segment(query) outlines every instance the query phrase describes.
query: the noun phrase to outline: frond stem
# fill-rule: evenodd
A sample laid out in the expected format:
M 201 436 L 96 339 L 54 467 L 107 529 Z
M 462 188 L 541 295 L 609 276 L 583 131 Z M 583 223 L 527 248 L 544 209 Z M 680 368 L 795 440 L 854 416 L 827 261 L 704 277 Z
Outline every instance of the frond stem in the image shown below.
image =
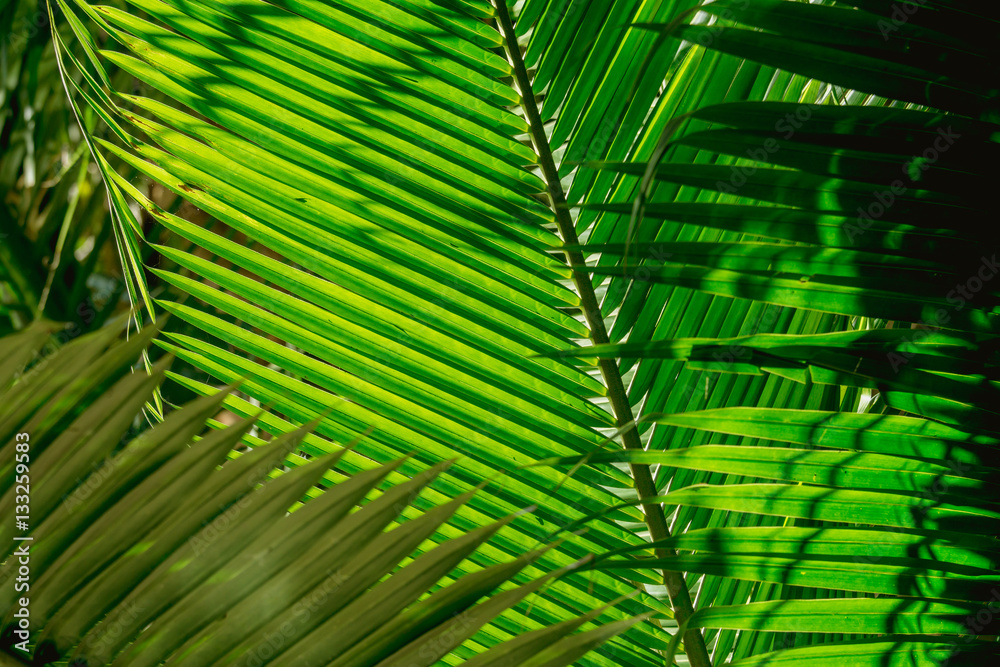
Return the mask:
M 529 127 L 531 140 L 539 159 L 539 164 L 559 231 L 564 243 L 570 246 L 579 245 L 579 239 L 567 206 L 559 175 L 537 106 L 531 82 L 517 42 L 512 20 L 505 0 L 493 0 L 508 59 L 514 71 L 514 79 L 521 95 L 521 106 Z M 610 340 L 593 286 L 584 272 L 574 271 L 573 280 L 581 301 L 581 307 L 591 333 L 590 338 L 595 345 L 607 344 Z M 599 367 L 608 391 L 610 403 L 618 426 L 623 427 L 634 420 L 618 365 L 611 359 L 601 359 Z M 664 570 L 662 575 L 678 624 L 682 627 L 694 612 L 690 594 L 681 573 Z M 689 628 L 684 634 L 684 647 L 692 667 L 711 667 L 711 662 L 701 631 Z M 663 540 L 670 536 L 662 505 L 653 503 L 643 505 L 646 524 L 653 540 Z M 629 464 L 640 500 L 658 496 L 649 465 Z M 623 434 L 624 446 L 629 449 L 643 449 L 637 429 L 629 428 Z M 586 266 L 583 254 L 577 250 L 565 250 L 568 266 Z M 674 549 L 656 549 L 658 559 L 677 555 Z

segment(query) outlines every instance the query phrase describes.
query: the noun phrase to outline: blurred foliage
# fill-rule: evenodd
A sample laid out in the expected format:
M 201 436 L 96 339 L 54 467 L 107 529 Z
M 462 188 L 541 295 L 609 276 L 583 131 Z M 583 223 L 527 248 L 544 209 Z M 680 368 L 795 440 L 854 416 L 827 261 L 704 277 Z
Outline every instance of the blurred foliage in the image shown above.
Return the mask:
M 45 4 L 36 0 L 0 1 L 0 103 L 0 239 L 0 334 L 20 329 L 40 316 L 71 323 L 64 336 L 68 339 L 100 326 L 113 313 L 127 307 L 120 268 L 108 218 L 106 194 L 84 143 L 61 82 L 52 46 L 51 29 Z M 87 127 L 94 126 L 93 118 L 82 118 Z M 68 27 L 60 26 L 60 32 L 68 32 Z
M 68 324 L 54 339 L 60 345 L 101 326 L 111 317 L 130 308 L 122 262 L 110 217 L 106 187 L 82 136 L 57 65 L 46 3 L 36 0 L 0 0 L 0 141 L 0 314 L 0 336 L 20 330 L 41 318 Z M 210 226 L 208 216 L 111 158 L 115 167 L 163 208 Z M 167 234 L 143 212 L 132 211 L 150 241 L 171 244 Z M 87 104 L 78 104 L 82 122 L 94 136 L 105 136 L 109 132 Z M 125 73 L 111 74 L 124 91 L 149 94 L 144 86 Z M 167 403 L 178 404 L 188 401 L 192 394 L 176 385 L 168 390 Z M 139 247 L 146 266 L 157 266 L 161 260 L 146 244 Z M 59 17 L 57 27 L 65 44 L 77 44 L 68 25 Z M 185 364 L 177 363 L 174 369 L 184 375 L 202 377 Z M 151 288 L 157 292 L 155 275 L 147 275 Z M 74 72 L 78 84 L 83 74 Z

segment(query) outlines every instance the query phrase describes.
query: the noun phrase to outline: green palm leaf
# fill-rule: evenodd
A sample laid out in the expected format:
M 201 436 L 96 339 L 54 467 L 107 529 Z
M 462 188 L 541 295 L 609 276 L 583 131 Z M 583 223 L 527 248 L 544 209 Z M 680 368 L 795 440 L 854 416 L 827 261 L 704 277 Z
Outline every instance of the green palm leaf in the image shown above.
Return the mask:
M 559 472 L 519 467 L 546 456 L 583 453 L 602 442 L 613 419 L 591 400 L 608 392 L 601 383 L 563 361 L 540 356 L 591 335 L 573 313 L 587 304 L 565 284 L 573 273 L 547 252 L 561 241 L 550 229 L 554 213 L 535 198 L 548 184 L 523 166 L 540 160 L 517 136 L 538 130 L 510 107 L 523 99 L 506 78 L 517 72 L 495 49 L 503 44 L 502 16 L 478 2 L 429 13 L 420 3 L 405 6 L 304 3 L 229 6 L 154 1 L 135 3 L 151 20 L 110 7 L 62 4 L 61 11 L 103 28 L 121 47 L 99 52 L 98 68 L 121 68 L 157 90 L 157 95 L 121 96 L 99 84 L 89 99 L 127 129 L 126 143 L 97 140 L 95 150 L 153 179 L 253 241 L 249 247 L 163 211 L 127 181 L 108 173 L 110 188 L 136 201 L 165 228 L 228 261 L 224 266 L 170 246 L 155 248 L 176 268 L 156 274 L 205 305 L 160 304 L 201 335 L 171 333 L 165 345 L 181 359 L 226 381 L 247 377 L 241 391 L 268 402 L 294 422 L 310 421 L 332 403 L 341 406 L 323 419 L 316 432 L 343 443 L 374 427 L 358 454 L 385 462 L 416 449 L 414 460 L 426 464 L 465 455 L 431 487 L 450 498 L 505 469 L 511 473 L 502 487 L 489 487 L 456 513 L 450 524 L 463 531 L 535 502 L 538 512 L 515 520 L 497 539 L 498 549 L 477 561 L 485 567 L 618 500 L 608 489 L 633 486 L 630 477 L 613 469 L 566 480 Z M 611 519 L 642 521 L 642 513 L 624 508 L 541 558 L 546 567 L 564 567 L 587 553 L 642 542 Z M 601 575 L 593 581 L 568 579 L 550 588 L 555 607 L 544 611 L 554 621 L 595 608 L 632 587 L 616 577 Z M 614 36 L 631 50 L 656 40 L 623 25 Z M 654 646 L 668 638 L 646 623 L 638 628 Z M 247 354 L 286 370 L 278 373 L 246 360 Z M 86 68 L 66 49 L 66 67 Z M 633 5 L 616 10 L 623 22 L 637 10 Z M 585 39 L 565 32 L 565 37 L 585 50 Z M 226 291 L 205 288 L 210 279 Z
M 244 664 L 247 659 L 363 665 L 432 664 L 497 616 L 579 565 L 575 564 L 516 587 L 508 583 L 553 545 L 463 576 L 455 570 L 517 515 L 512 515 L 419 552 L 418 548 L 477 493 L 473 491 L 386 530 L 452 462 L 445 462 L 401 483 L 386 483 L 406 461 L 399 460 L 347 477 L 333 471 L 350 449 L 306 460 L 294 453 L 315 423 L 275 438 L 243 454 L 236 455 L 255 419 L 201 434 L 208 418 L 217 413 L 229 389 L 194 400 L 131 440 L 124 437 L 139 409 L 164 378 L 169 355 L 155 365 L 152 374 L 130 371 L 118 361 L 131 356 L 133 364 L 155 329 L 118 344 L 103 331 L 83 337 L 62 349 L 81 360 L 84 376 L 106 376 L 111 385 L 94 386 L 54 401 L 31 391 L 45 380 L 44 367 L 58 360 L 43 356 L 5 390 L 4 399 L 17 394 L 34 398 L 15 439 L 17 487 L 8 489 L 2 499 L 5 525 L 18 526 L 2 564 L 4 631 L 12 651 L 40 664 L 70 657 L 78 664 Z M 563 665 L 645 617 L 572 635 L 597 614 L 542 629 L 553 650 L 546 664 Z M 30 335 L 3 341 L 22 357 L 39 345 Z M 75 416 L 61 433 L 32 427 L 58 418 L 69 409 Z M 28 512 L 11 504 L 23 484 L 31 487 Z M 480 601 L 502 585 L 506 591 Z
M 427 484 L 422 510 L 465 499 L 407 551 L 430 563 L 454 540 L 504 521 L 490 541 L 467 556 L 441 590 L 516 558 L 568 527 L 588 526 L 525 566 L 519 584 L 602 553 L 586 576 L 559 577 L 532 611 L 512 591 L 491 599 L 482 631 L 425 637 L 428 657 L 450 664 L 466 659 L 543 664 L 571 655 L 582 664 L 659 664 L 671 638 L 662 625 L 627 618 L 668 598 L 691 665 L 792 659 L 926 662 L 947 653 L 948 641 L 922 636 L 897 640 L 898 630 L 812 632 L 797 626 L 699 626 L 701 614 L 746 603 L 849 603 L 877 593 L 941 604 L 988 600 L 990 547 L 969 546 L 971 534 L 995 535 L 994 489 L 996 288 L 992 285 L 989 178 L 980 165 L 996 155 L 996 85 L 984 64 L 992 62 L 997 12 L 972 2 L 929 2 L 898 19 L 893 3 L 717 2 L 697 9 L 694 2 L 524 0 L 520 3 L 320 0 L 226 3 L 131 0 L 125 8 L 56 0 L 76 39 L 56 40 L 70 98 L 104 120 L 111 131 L 86 138 L 106 182 L 134 301 L 175 316 L 158 343 L 202 375 L 171 374 L 179 386 L 208 397 L 216 384 L 246 380 L 223 404 L 245 418 L 267 403 L 259 424 L 278 434 L 317 422 L 299 448 L 310 457 L 338 453 L 344 473 L 363 474 L 412 453 L 387 479 L 399 481 L 458 457 Z M 145 660 L 172 649 L 218 661 L 261 646 L 230 643 L 216 654 L 186 632 L 217 612 L 208 602 L 201 615 L 168 618 Z M 537 650 L 546 637 L 631 590 L 638 581 L 652 594 L 595 617 L 613 623 Z M 142 266 L 132 202 L 167 232 L 149 245 L 163 261 L 150 275 L 170 289 L 154 301 Z M 293 638 L 306 663 L 345 649 L 341 635 L 314 627 Z M 894 561 L 862 563 L 851 558 L 859 537 L 820 530 L 888 533 Z M 185 200 L 213 222 L 195 222 L 160 205 L 137 185 L 148 182 Z M 957 561 L 945 568 L 915 550 L 927 534 Z M 375 664 L 373 642 L 342 654 L 337 664 Z M 438 612 L 431 596 L 404 628 L 415 628 Z M 774 632 L 802 632 L 800 648 L 777 642 Z M 923 484 L 944 479 L 950 491 L 921 497 Z M 992 650 L 973 642 L 959 647 L 970 660 Z M 625 452 L 592 454 L 619 435 Z M 955 473 L 941 454 L 954 448 L 964 468 Z M 745 551 L 720 550 L 711 535 L 725 536 Z M 595 653 L 586 652 L 618 629 L 626 633 Z M 114 73 L 142 82 L 143 90 L 126 90 Z M 395 531 L 421 519 L 406 509 Z M 503 470 L 503 481 L 466 495 Z M 522 643 L 499 643 L 524 630 Z
M 943 658 L 972 663 L 996 650 L 969 637 L 859 640 L 850 630 L 766 622 L 782 605 L 827 604 L 847 618 L 856 599 L 820 600 L 847 591 L 929 600 L 951 596 L 979 612 L 998 581 L 992 567 L 995 521 L 991 446 L 998 422 L 992 410 L 995 291 L 990 283 L 995 235 L 982 229 L 988 210 L 981 169 L 995 150 L 995 85 L 968 77 L 969 63 L 990 58 L 989 39 L 969 44 L 955 17 L 981 10 L 970 3 L 931 3 L 924 9 L 879 3 L 722 2 L 704 8 L 718 19 L 695 18 L 699 25 L 644 24 L 724 52 L 869 93 L 941 109 L 951 113 L 900 108 L 900 104 L 837 89 L 816 105 L 796 87 L 792 100 L 706 106 L 662 130 L 660 150 L 626 160 L 593 162 L 592 167 L 615 176 L 627 197 L 581 204 L 581 215 L 599 216 L 588 249 L 601 258 L 584 269 L 600 280 L 608 274 L 620 304 L 617 325 L 628 342 L 586 351 L 638 365 L 636 399 L 654 428 L 648 452 L 606 453 L 565 460 L 577 464 L 628 460 L 663 465 L 665 504 L 678 507 L 672 521 L 686 532 L 661 543 L 682 553 L 671 559 L 609 558 L 600 568 L 668 567 L 706 574 L 694 619 L 748 600 L 761 613 L 759 625 L 719 624 L 714 657 L 741 665 L 801 661 L 813 664 L 938 664 Z M 685 289 L 853 316 L 918 323 L 918 328 L 847 332 L 843 323 L 804 334 L 773 316 L 752 328 L 726 334 L 681 329 L 670 301 Z M 742 392 L 742 387 L 763 380 L 772 386 L 793 380 L 798 391 Z M 689 390 L 702 376 L 714 385 L 706 403 L 689 401 Z M 641 305 L 649 304 L 666 325 L 658 336 L 643 322 Z M 855 414 L 859 390 L 879 397 L 874 414 Z M 825 386 L 838 389 L 834 403 L 808 394 Z M 872 633 L 891 635 L 884 608 Z M 978 538 L 983 551 L 951 556 Z M 996 25 L 991 10 L 983 8 L 980 26 Z M 804 632 L 787 644 L 774 632 Z M 969 635 L 968 625 L 952 627 L 951 634 Z M 810 447 L 766 447 L 783 441 Z M 777 319 L 779 336 L 765 333 Z

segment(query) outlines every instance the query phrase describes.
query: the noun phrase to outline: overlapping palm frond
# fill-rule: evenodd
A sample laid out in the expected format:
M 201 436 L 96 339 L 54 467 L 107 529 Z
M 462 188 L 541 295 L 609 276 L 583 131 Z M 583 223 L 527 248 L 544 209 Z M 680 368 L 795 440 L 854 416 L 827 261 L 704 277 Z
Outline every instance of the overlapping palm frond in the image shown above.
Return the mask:
M 648 24 L 648 29 L 832 84 L 818 105 L 793 86 L 797 99 L 745 96 L 761 101 L 703 105 L 663 128 L 657 150 L 595 165 L 624 194 L 579 207 L 599 217 L 586 250 L 601 256 L 588 273 L 622 283 L 616 325 L 629 342 L 586 351 L 637 365 L 632 394 L 652 430 L 649 451 L 597 455 L 586 460 L 659 464 L 676 535 L 660 543 L 681 555 L 654 561 L 610 556 L 600 568 L 666 567 L 705 575 L 689 627 L 707 628 L 715 660 L 741 664 L 982 664 L 998 655 L 991 605 L 996 593 L 998 490 L 995 472 L 998 298 L 989 168 L 996 151 L 996 76 L 983 65 L 993 57 L 998 16 L 979 3 L 721 2 L 705 5 L 695 24 Z M 753 299 L 774 323 L 782 309 L 801 308 L 792 319 L 836 316 L 815 329 L 744 327 L 715 333 L 678 329 L 673 302 L 693 289 L 706 298 Z M 685 388 L 702 380 L 712 387 L 705 401 L 691 401 Z M 642 317 L 662 309 L 664 329 L 651 334 Z
M 40 325 L 0 340 L 6 362 L 0 372 L 1 400 L 12 408 L 4 414 L 4 485 L 0 503 L 5 541 L 2 569 L 5 649 L 35 665 L 71 658 L 74 665 L 245 665 L 249 664 L 434 665 L 498 614 L 524 600 L 578 563 L 516 587 L 507 582 L 551 548 L 551 544 L 436 585 L 515 517 L 509 515 L 414 555 L 414 551 L 477 493 L 475 489 L 386 530 L 404 511 L 411 512 L 425 488 L 452 464 L 447 461 L 399 482 L 403 458 L 350 476 L 337 469 L 348 448 L 309 461 L 295 452 L 314 423 L 265 442 L 248 434 L 254 418 L 200 435 L 229 393 L 228 389 L 197 399 L 134 438 L 126 437 L 140 410 L 164 378 L 171 356 L 163 357 L 150 372 L 129 372 L 156 331 L 153 326 L 124 342 L 114 342 L 115 326 L 78 339 L 49 356 L 36 357 L 51 327 Z M 480 652 L 476 664 L 487 666 L 510 664 L 569 665 L 583 652 L 645 618 L 639 617 L 574 634 L 603 608 Z
M 676 336 L 727 337 L 784 330 L 809 335 L 845 327 L 845 319 L 829 313 L 798 310 L 752 301 L 749 294 L 710 294 L 685 286 L 658 284 L 649 279 L 649 271 L 671 256 L 664 243 L 685 243 L 697 240 L 724 243 L 740 240 L 740 234 L 706 227 L 696 219 L 675 218 L 664 223 L 645 216 L 638 225 L 631 218 L 642 181 L 620 177 L 610 165 L 634 159 L 641 177 L 645 162 L 666 150 L 660 136 L 675 130 L 674 119 L 707 104 L 749 99 L 823 101 L 835 92 L 827 85 L 666 37 L 661 44 L 655 31 L 638 29 L 632 40 L 646 39 L 644 48 L 633 53 L 628 77 L 620 69 L 603 82 L 619 107 L 606 111 L 602 133 L 597 135 L 585 116 L 557 119 L 569 132 L 569 143 L 589 148 L 566 152 L 559 173 L 573 182 L 567 193 L 571 211 L 577 212 L 576 225 L 588 243 L 583 250 L 599 252 L 615 242 L 624 253 L 603 252 L 596 260 L 596 275 L 595 280 L 611 340 L 658 340 Z M 839 388 L 801 385 L 776 376 L 715 376 L 678 360 L 624 358 L 618 366 L 627 384 L 628 418 L 664 411 L 674 412 L 705 407 L 750 404 L 838 409 L 841 399 Z M 753 582 L 710 577 L 700 580 L 688 578 L 698 604 L 707 599 L 723 605 L 746 600 Z M 697 433 L 640 423 L 643 441 L 648 448 L 683 447 L 698 441 Z M 684 470 L 653 466 L 656 490 L 723 479 L 710 471 Z M 739 521 L 739 517 L 687 508 L 672 519 L 673 530 Z M 705 201 L 700 210 L 715 210 L 718 199 L 692 188 L 659 189 L 656 197 L 675 202 L 681 208 Z M 694 665 L 725 659 L 733 636 L 708 633 L 712 657 L 687 654 Z M 681 170 L 696 170 L 712 157 L 707 152 L 681 146 L 673 149 L 678 161 L 688 161 Z M 696 3 L 671 6 L 665 20 L 669 22 Z M 658 21 L 647 14 L 636 14 L 631 23 L 643 25 Z M 569 62 L 560 74 L 566 77 L 582 76 Z M 723 155 L 718 161 L 720 170 L 736 161 Z M 770 517 L 750 518 L 752 522 L 771 526 Z M 657 556 L 668 557 L 671 551 L 662 549 Z M 635 95 L 637 106 L 626 106 Z
M 979 467 L 955 481 L 986 495 L 994 482 L 984 463 L 994 435 L 996 289 L 981 276 L 974 295 L 959 294 L 991 259 L 996 235 L 987 229 L 988 178 L 979 165 L 995 153 L 996 82 L 970 73 L 991 60 L 997 18 L 974 3 L 927 1 L 897 17 L 891 1 L 849 3 L 532 0 L 517 3 L 355 0 L 192 1 L 133 0 L 124 8 L 55 0 L 51 7 L 73 25 L 76 38 L 58 44 L 71 95 L 106 120 L 114 136 L 89 140 L 106 179 L 122 238 L 137 238 L 130 200 L 195 249 L 155 248 L 167 262 L 155 274 L 190 300 L 164 298 L 155 304 L 199 333 L 168 331 L 160 344 L 222 383 L 245 377 L 245 395 L 274 407 L 259 422 L 276 434 L 320 418 L 301 450 L 320 456 L 374 428 L 339 464 L 351 473 L 415 452 L 398 470 L 403 476 L 463 454 L 427 486 L 426 503 L 444 503 L 505 470 L 504 483 L 483 488 L 439 527 L 423 550 L 537 503 L 535 514 L 516 517 L 462 567 L 489 567 L 533 548 L 565 527 L 588 526 L 525 568 L 524 581 L 597 552 L 596 568 L 555 581 L 542 603 L 508 610 L 447 658 L 453 664 L 520 632 L 591 612 L 641 582 L 651 594 L 601 618 L 672 606 L 691 665 L 787 659 L 760 655 L 789 644 L 774 633 L 794 633 L 787 660 L 929 660 L 953 639 L 920 639 L 936 625 L 909 624 L 913 609 L 876 600 L 869 625 L 834 624 L 821 636 L 778 608 L 869 609 L 868 593 L 907 595 L 952 619 L 980 597 L 950 598 L 902 570 L 931 567 L 913 544 L 980 554 L 942 575 L 963 590 L 989 582 L 983 543 L 956 534 L 993 521 L 989 501 L 939 499 L 948 512 L 976 511 L 961 530 L 851 514 L 875 497 L 917 510 L 915 484 L 939 472 L 933 459 L 952 448 Z M 644 622 L 579 664 L 658 665 L 671 637 L 657 624 Z M 780 433 L 746 424 L 828 424 L 848 415 L 851 437 L 829 452 L 774 447 Z M 228 227 L 230 235 L 161 209 L 111 159 L 170 190 Z M 851 573 L 852 545 L 879 532 L 896 551 L 865 574 L 872 583 L 853 589 L 824 566 Z M 139 96 L 110 84 L 109 66 L 128 73 L 156 92 Z M 619 427 L 626 452 L 587 459 Z M 550 459 L 611 462 L 566 469 L 532 465 Z M 875 466 L 897 485 L 878 492 L 865 466 Z M 232 395 L 225 407 L 247 417 L 256 406 Z M 213 394 L 212 385 L 177 375 L 175 380 L 198 393 Z M 872 443 L 857 468 L 850 467 L 854 441 Z M 874 438 L 881 417 L 902 419 L 885 438 Z M 913 445 L 905 434 L 949 430 Z M 863 634 L 892 634 L 875 640 L 836 641 Z M 799 559 L 816 566 L 793 578 Z M 861 402 L 875 414 L 852 416 Z M 843 507 L 825 495 L 846 494 Z
M 539 158 L 519 137 L 531 130 L 514 108 L 519 101 L 491 6 L 474 2 L 430 11 L 420 3 L 182 3 L 143 1 L 132 6 L 148 16 L 78 2 L 52 5 L 87 31 L 100 25 L 117 47 L 97 53 L 85 38 L 62 53 L 67 70 L 89 74 L 89 85 L 70 90 L 114 123 L 121 142 L 93 141 L 96 154 L 112 156 L 188 200 L 270 254 L 161 210 L 129 181 L 104 165 L 123 234 L 135 229 L 125 199 L 134 199 L 164 227 L 222 259 L 216 262 L 166 245 L 156 250 L 180 270 L 155 271 L 164 281 L 197 298 L 201 305 L 164 300 L 159 306 L 203 332 L 197 337 L 168 331 L 163 346 L 225 383 L 245 376 L 241 390 L 275 409 L 260 422 L 278 432 L 327 412 L 315 432 L 341 443 L 374 429 L 342 463 L 359 470 L 415 451 L 401 472 L 465 455 L 428 487 L 435 503 L 458 495 L 507 470 L 503 483 L 489 487 L 460 508 L 435 541 L 489 523 L 532 503 L 539 509 L 516 519 L 473 559 L 480 567 L 504 560 L 619 501 L 610 488 L 629 494 L 630 477 L 615 470 L 566 479 L 560 471 L 519 467 L 545 457 L 587 452 L 603 441 L 614 421 L 593 399 L 606 393 L 601 382 L 567 363 L 542 356 L 590 336 L 573 314 L 581 300 L 566 284 L 572 272 L 549 253 L 561 240 L 551 229 L 553 212 L 536 198 L 546 184 L 527 168 Z M 599 607 L 634 588 L 617 576 L 556 581 L 543 604 L 503 616 L 477 640 L 488 643 Z M 639 523 L 643 514 L 626 507 L 590 523 L 584 535 L 573 535 L 537 563 L 546 569 L 564 567 L 588 554 L 643 543 L 623 522 Z M 648 623 L 633 631 L 645 639 L 617 645 L 618 659 L 653 665 L 669 637 Z M 180 105 L 112 91 L 103 84 L 106 63 L 128 72 Z M 226 408 L 245 416 L 254 406 L 233 396 Z M 670 610 L 651 598 L 628 608 Z M 205 394 L 210 386 L 177 376 L 185 386 Z M 305 451 L 320 454 L 323 446 L 306 439 Z

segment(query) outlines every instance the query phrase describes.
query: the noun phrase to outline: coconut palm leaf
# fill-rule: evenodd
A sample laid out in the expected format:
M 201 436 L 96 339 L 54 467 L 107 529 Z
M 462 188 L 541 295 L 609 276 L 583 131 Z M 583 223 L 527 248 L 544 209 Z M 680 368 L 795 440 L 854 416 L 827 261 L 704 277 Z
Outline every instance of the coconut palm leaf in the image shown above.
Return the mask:
M 336 469 L 349 448 L 308 460 L 295 453 L 315 422 L 247 450 L 244 444 L 255 418 L 203 432 L 231 388 L 196 399 L 135 437 L 127 437 L 141 407 L 164 379 L 170 356 L 158 360 L 151 373 L 129 371 L 157 329 L 152 327 L 124 342 L 115 342 L 111 327 L 71 342 L 54 355 L 29 359 L 41 348 L 34 330 L 2 341 L 15 358 L 31 362 L 25 372 L 3 378 L 3 402 L 19 396 L 27 405 L 10 440 L 11 481 L 0 502 L 8 533 L 2 567 L 5 649 L 28 665 L 71 659 L 74 665 L 246 664 L 248 660 L 270 660 L 273 664 L 433 665 L 498 615 L 574 568 L 576 564 L 515 587 L 507 583 L 553 545 L 462 576 L 454 570 L 514 518 L 514 514 L 415 553 L 477 490 L 430 509 L 386 530 L 452 462 L 445 462 L 396 483 L 405 458 L 348 477 Z M 545 664 L 566 665 L 645 616 L 572 634 L 600 614 L 596 612 L 535 632 L 546 642 Z M 50 368 L 68 355 L 82 362 L 81 373 L 101 380 L 68 385 L 51 397 L 43 390 Z M 497 644 L 477 658 L 482 665 L 497 665 L 526 646 Z M 502 585 L 505 592 L 483 599 Z
M 710 445 L 750 447 L 775 438 L 742 429 L 713 439 L 709 422 L 693 429 L 681 416 L 753 407 L 763 415 L 854 413 L 860 404 L 916 414 L 918 432 L 948 423 L 981 446 L 996 428 L 990 405 L 996 291 L 978 273 L 991 258 L 995 233 L 985 231 L 988 182 L 977 161 L 995 155 L 995 84 L 969 73 L 992 60 L 996 15 L 972 2 L 930 2 L 897 18 L 893 3 L 718 2 L 697 12 L 695 2 L 289 0 L 231 3 L 131 0 L 125 8 L 58 0 L 51 7 L 80 29 L 58 49 L 71 96 L 105 120 L 112 132 L 88 140 L 110 190 L 119 238 L 129 239 L 136 297 L 191 327 L 167 331 L 158 344 L 215 379 L 211 383 L 176 375 L 177 383 L 208 396 L 216 383 L 247 379 L 225 407 L 246 418 L 260 401 L 275 407 L 259 421 L 274 433 L 317 419 L 320 436 L 345 443 L 374 428 L 340 464 L 352 473 L 415 452 L 398 470 L 404 476 L 465 454 L 427 486 L 427 499 L 441 504 L 505 469 L 504 484 L 473 495 L 418 551 L 537 503 L 537 513 L 514 518 L 468 562 L 488 569 L 568 526 L 589 528 L 539 557 L 540 571 L 567 567 L 589 551 L 630 556 L 597 560 L 589 579 L 570 575 L 549 587 L 549 605 L 505 611 L 474 644 L 597 610 L 639 581 L 671 604 L 691 665 L 755 658 L 779 646 L 770 626 L 698 629 L 696 610 L 778 600 L 852 601 L 851 594 L 923 592 L 926 558 L 874 567 L 859 592 L 831 573 L 830 544 L 797 579 L 795 557 L 776 553 L 677 553 L 679 539 L 705 531 L 840 528 L 887 526 L 905 530 L 995 531 L 989 506 L 915 497 L 900 488 L 937 474 L 932 455 L 871 454 L 895 491 L 849 487 L 863 468 L 830 471 L 845 458 L 764 446 L 751 471 Z M 932 660 L 948 641 L 891 638 L 837 645 L 848 632 L 794 639 L 823 645 L 790 651 L 814 662 L 849 653 L 857 660 Z M 192 248 L 158 245 L 158 277 L 191 300 L 152 299 L 144 287 L 130 200 Z M 580 664 L 658 664 L 670 638 L 657 624 L 640 623 Z M 223 223 L 238 236 L 218 232 L 160 207 L 111 162 L 140 173 Z M 904 334 L 866 331 L 889 320 L 955 330 L 910 347 Z M 156 92 L 137 95 L 109 83 L 116 67 Z M 626 453 L 587 459 L 618 427 Z M 967 593 L 988 575 L 966 569 L 946 581 Z M 976 273 L 976 298 L 948 285 Z M 303 453 L 327 455 L 330 445 L 303 437 Z M 992 475 L 967 476 L 965 489 L 987 489 Z M 970 15 L 978 23 L 970 46 L 963 31 Z M 532 465 L 553 459 L 580 464 L 572 468 Z M 942 501 L 925 522 L 912 514 Z M 805 478 L 822 470 L 827 487 Z
M 402 473 L 465 454 L 430 487 L 450 498 L 507 469 L 506 483 L 485 490 L 457 512 L 449 525 L 463 532 L 535 502 L 539 511 L 512 521 L 478 563 L 486 567 L 594 512 L 615 504 L 634 482 L 622 470 L 592 471 L 566 480 L 560 471 L 519 467 L 543 457 L 584 453 L 604 441 L 616 420 L 594 401 L 608 392 L 603 383 L 562 360 L 540 356 L 591 336 L 577 316 L 582 298 L 566 285 L 574 274 L 548 251 L 562 241 L 553 231 L 553 210 L 537 199 L 548 187 L 530 167 L 546 160 L 519 138 L 536 130 L 517 110 L 516 69 L 505 57 L 500 15 L 484 3 L 450 4 L 431 13 L 423 4 L 358 3 L 214 4 L 155 2 L 133 4 L 134 11 L 69 2 L 52 6 L 91 30 L 98 25 L 115 41 L 91 59 L 85 40 L 60 50 L 67 72 L 94 72 L 73 94 L 121 128 L 123 141 L 92 140 L 96 154 L 127 164 L 270 251 L 265 253 L 164 211 L 113 169 L 105 169 L 123 236 L 135 236 L 125 197 L 136 201 L 165 228 L 224 260 L 208 261 L 198 253 L 165 246 L 155 248 L 169 263 L 156 276 L 199 302 L 157 304 L 201 333 L 168 332 L 162 346 L 224 383 L 245 376 L 241 392 L 275 407 L 277 424 L 307 422 L 336 405 L 316 429 L 326 437 L 348 441 L 373 426 L 372 434 L 357 446 L 359 454 L 383 463 L 415 450 Z M 643 513 L 624 507 L 542 557 L 545 567 L 565 567 L 588 553 L 642 543 L 625 523 L 641 523 Z M 550 588 L 553 605 L 540 611 L 543 619 L 559 621 L 604 605 L 634 586 L 616 576 L 598 575 L 591 581 L 569 578 Z M 656 37 L 626 27 L 640 9 L 627 3 L 618 9 L 611 38 L 630 50 L 651 47 Z M 113 66 L 129 72 L 166 98 L 117 95 L 99 69 Z M 634 629 L 650 647 L 665 646 L 668 636 L 648 623 Z M 637 645 L 620 651 L 643 664 L 657 659 Z M 233 397 L 226 407 L 242 415 L 249 408 Z M 207 384 L 177 378 L 196 392 L 208 392 Z M 583 51 L 591 47 L 583 36 L 566 36 Z M 673 8 L 666 7 L 640 18 L 665 18 Z M 506 47 L 520 51 L 509 30 Z M 536 621 L 509 615 L 518 626 Z
M 900 610 L 953 600 L 963 621 L 986 615 L 996 587 L 996 497 L 992 445 L 1000 423 L 993 408 L 997 299 L 986 173 L 995 148 L 996 102 L 988 76 L 972 81 L 967 65 L 992 58 L 993 39 L 970 40 L 955 18 L 976 16 L 978 29 L 996 35 L 994 11 L 972 3 L 872 3 L 722 2 L 707 5 L 698 25 L 646 24 L 648 29 L 848 88 L 822 104 L 762 101 L 704 106 L 661 130 L 660 151 L 626 161 L 594 162 L 593 168 L 612 175 L 629 196 L 579 207 L 599 220 L 586 250 L 600 254 L 600 261 L 578 269 L 622 283 L 618 322 L 629 341 L 586 351 L 638 366 L 636 396 L 653 431 L 650 450 L 569 458 L 564 464 L 624 462 L 661 464 L 669 492 L 660 499 L 675 510 L 672 524 L 685 532 L 658 543 L 680 553 L 672 558 L 608 557 L 601 568 L 668 567 L 705 574 L 692 626 L 709 628 L 715 662 L 831 664 L 974 664 L 998 653 L 990 632 L 959 622 L 941 634 L 895 625 Z M 784 330 L 776 336 L 754 329 L 724 336 L 675 330 L 650 336 L 630 298 L 660 312 L 664 301 L 646 296 L 661 288 L 684 289 L 864 318 L 833 333 Z M 738 397 L 730 403 L 660 401 L 658 395 L 673 396 L 686 375 L 712 377 L 714 400 L 738 379 L 794 382 L 802 388 L 838 387 L 839 401 L 829 407 L 766 401 L 767 394 Z M 855 618 L 870 605 L 871 625 L 793 623 L 784 614 L 784 607 Z M 674 229 L 702 225 L 700 237 L 675 236 Z M 602 224 L 619 231 L 628 220 L 627 233 L 596 235 Z M 691 148 L 703 151 L 705 164 L 691 164 Z M 707 236 L 705 228 L 746 237 Z M 700 623 L 717 612 L 728 621 Z M 924 107 L 906 108 L 877 95 Z M 891 329 L 866 330 L 889 319 Z M 663 372 L 680 361 L 684 370 Z

